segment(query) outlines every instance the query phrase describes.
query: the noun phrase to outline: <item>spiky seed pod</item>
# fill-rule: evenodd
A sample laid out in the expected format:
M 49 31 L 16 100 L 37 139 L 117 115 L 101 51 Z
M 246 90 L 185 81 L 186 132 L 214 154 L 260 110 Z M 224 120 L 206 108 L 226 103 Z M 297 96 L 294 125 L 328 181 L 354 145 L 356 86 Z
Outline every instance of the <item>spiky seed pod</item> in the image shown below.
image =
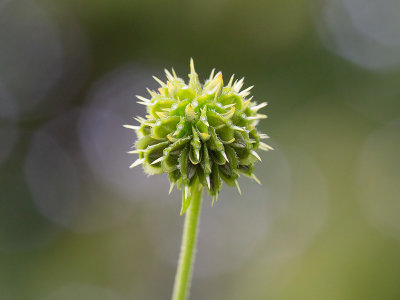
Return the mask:
M 237 186 L 240 191 L 237 181 L 240 172 L 258 181 L 253 173 L 255 161 L 260 160 L 257 150 L 269 150 L 273 148 L 260 141 L 268 136 L 258 132 L 256 126 L 260 120 L 267 116 L 257 112 L 268 103 L 256 104 L 249 95 L 253 86 L 241 91 L 244 79 L 235 80 L 233 75 L 225 87 L 221 72 L 214 74 L 214 69 L 207 81 L 202 85 L 195 70 L 192 59 L 190 65 L 189 83 L 187 84 L 172 71 L 165 70 L 167 80 L 166 84 L 156 77 L 153 78 L 161 85 L 157 92 L 148 90 L 150 94 L 150 99 L 138 96 L 139 102 L 147 107 L 147 113 L 146 118 L 137 117 L 140 126 L 125 125 L 125 127 L 136 130 L 138 139 L 135 144 L 135 150 L 128 153 L 137 153 L 139 157 L 130 167 L 134 167 L 142 164 L 145 172 L 151 175 L 155 174 L 168 173 L 172 188 L 176 183 L 179 188 L 183 188 L 184 204 L 190 186 L 197 180 L 205 187 L 214 200 L 220 191 L 222 182 L 226 183 L 230 186 Z

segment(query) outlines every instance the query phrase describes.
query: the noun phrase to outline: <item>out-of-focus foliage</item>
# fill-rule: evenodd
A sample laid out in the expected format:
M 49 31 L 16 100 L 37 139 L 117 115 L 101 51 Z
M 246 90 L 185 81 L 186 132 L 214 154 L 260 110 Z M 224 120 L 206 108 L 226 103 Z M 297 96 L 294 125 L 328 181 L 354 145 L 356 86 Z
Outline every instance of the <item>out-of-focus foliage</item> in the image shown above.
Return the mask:
M 29 299 L 51 300 L 74 299 L 167 299 L 171 292 L 182 224 L 179 192 L 168 196 L 168 179 L 162 176 L 144 177 L 141 170 L 128 169 L 132 158 L 124 152 L 135 142 L 130 132 L 122 128 L 133 116 L 145 114 L 144 108 L 137 105 L 134 95 L 144 95 L 146 87 L 155 89 L 151 74 L 163 79 L 162 70 L 173 66 L 179 75 L 187 73 L 187 62 L 193 56 L 200 79 L 205 79 L 214 66 L 229 77 L 233 72 L 255 85 L 254 100 L 269 102 L 268 119 L 259 124 L 260 131 L 269 133 L 274 151 L 261 156 L 263 162 L 254 168 L 263 186 L 242 179 L 243 196 L 225 188 L 213 208 L 206 200 L 202 214 L 199 246 L 191 299 L 333 299 L 399 299 L 400 254 L 400 200 L 399 195 L 400 45 L 398 0 L 346 0 L 196 1 L 155 1 L 102 0 L 92 1 L 7 0 L 0 3 L 0 299 L 10 300 Z

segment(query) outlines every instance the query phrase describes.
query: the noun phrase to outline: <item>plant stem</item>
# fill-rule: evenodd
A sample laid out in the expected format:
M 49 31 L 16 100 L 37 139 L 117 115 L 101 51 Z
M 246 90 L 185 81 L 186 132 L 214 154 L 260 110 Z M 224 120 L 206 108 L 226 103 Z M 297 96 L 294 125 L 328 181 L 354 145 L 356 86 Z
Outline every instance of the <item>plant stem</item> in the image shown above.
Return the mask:
M 201 200 L 202 188 L 201 184 L 197 182 L 191 189 L 190 195 L 191 199 L 190 205 L 186 213 L 180 253 L 174 287 L 173 291 L 172 300 L 186 300 L 189 294 L 193 266 L 195 253 L 196 242 L 197 238 L 199 218 L 201 207 Z

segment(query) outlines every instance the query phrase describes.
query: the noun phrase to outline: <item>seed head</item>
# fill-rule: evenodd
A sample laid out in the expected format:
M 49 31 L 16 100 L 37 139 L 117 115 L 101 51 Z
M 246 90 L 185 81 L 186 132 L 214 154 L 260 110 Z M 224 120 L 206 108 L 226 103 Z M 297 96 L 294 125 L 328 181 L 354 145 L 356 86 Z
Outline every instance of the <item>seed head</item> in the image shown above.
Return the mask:
M 139 158 L 130 167 L 142 165 L 145 172 L 150 175 L 155 174 L 168 173 L 171 184 L 171 191 L 174 184 L 183 189 L 184 200 L 190 187 L 198 180 L 213 198 L 217 197 L 223 181 L 230 186 L 237 186 L 240 191 L 237 181 L 240 173 L 250 177 L 259 182 L 254 173 L 254 165 L 257 160 L 261 160 L 256 150 L 269 150 L 273 148 L 260 141 L 268 136 L 257 131 L 256 126 L 260 120 L 267 116 L 257 112 L 268 103 L 257 104 L 249 97 L 252 86 L 241 91 L 244 79 L 235 80 L 233 75 L 224 87 L 222 72 L 215 74 L 213 69 L 208 80 L 202 85 L 195 70 L 193 60 L 190 61 L 189 83 L 178 77 L 172 68 L 172 73 L 165 69 L 167 79 L 166 83 L 155 77 L 154 78 L 160 85 L 158 92 L 149 90 L 150 99 L 138 96 L 139 103 L 145 105 L 148 113 L 145 118 L 137 117 L 139 126 L 125 125 L 126 128 L 135 129 L 138 139 L 134 145 L 135 150 L 128 152 L 138 154 Z

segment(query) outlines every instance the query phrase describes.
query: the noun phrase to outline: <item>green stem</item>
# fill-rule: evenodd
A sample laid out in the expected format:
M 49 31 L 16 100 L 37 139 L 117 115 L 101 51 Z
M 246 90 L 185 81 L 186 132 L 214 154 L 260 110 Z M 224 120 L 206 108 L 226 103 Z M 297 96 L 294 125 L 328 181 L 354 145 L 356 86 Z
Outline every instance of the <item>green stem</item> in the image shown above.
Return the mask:
M 186 300 L 189 294 L 190 285 L 193 266 L 196 243 L 197 238 L 199 218 L 201 207 L 201 200 L 202 188 L 201 184 L 198 183 L 191 187 L 190 197 L 191 197 L 190 205 L 186 214 L 183 232 L 181 248 L 178 264 L 173 293 L 172 300 Z

